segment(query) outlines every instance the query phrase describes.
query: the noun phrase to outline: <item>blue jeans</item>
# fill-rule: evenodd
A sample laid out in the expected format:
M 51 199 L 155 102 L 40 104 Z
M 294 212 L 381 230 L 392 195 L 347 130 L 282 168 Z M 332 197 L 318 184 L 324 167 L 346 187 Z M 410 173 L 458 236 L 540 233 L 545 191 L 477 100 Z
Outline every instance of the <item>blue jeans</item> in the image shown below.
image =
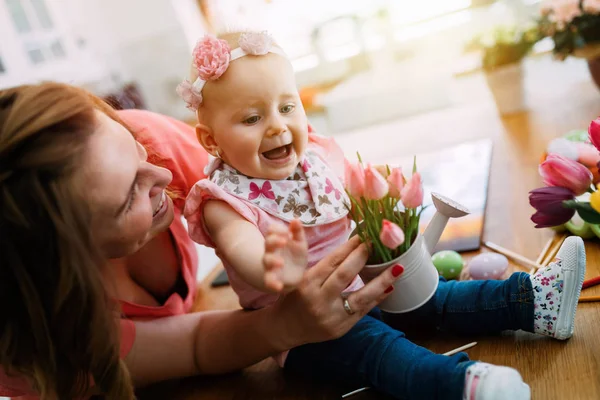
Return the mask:
M 434 353 L 409 341 L 402 332 L 389 326 L 379 318 L 378 309 L 361 319 L 344 337 L 332 341 L 304 345 L 291 350 L 285 364 L 286 370 L 304 374 L 316 379 L 321 378 L 357 387 L 370 386 L 399 399 L 462 399 L 466 368 L 473 363 L 464 352 L 450 357 Z M 505 281 L 447 281 L 441 278 L 438 289 L 432 299 L 422 307 L 410 313 L 398 314 L 393 326 L 401 328 L 404 323 L 421 324 L 425 327 L 453 333 L 472 334 L 496 333 L 505 330 L 520 330 L 533 331 L 533 294 L 529 274 L 515 273 Z

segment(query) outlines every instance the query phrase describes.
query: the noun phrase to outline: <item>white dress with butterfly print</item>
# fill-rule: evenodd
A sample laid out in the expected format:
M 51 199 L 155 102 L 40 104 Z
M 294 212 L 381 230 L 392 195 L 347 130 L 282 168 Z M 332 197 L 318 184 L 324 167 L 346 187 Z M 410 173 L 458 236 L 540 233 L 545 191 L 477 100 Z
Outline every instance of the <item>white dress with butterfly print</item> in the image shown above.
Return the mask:
M 217 159 L 210 163 L 206 171 L 210 179 L 201 180 L 194 185 L 186 201 L 184 215 L 188 221 L 190 235 L 194 241 L 214 248 L 215 246 L 205 228 L 202 216 L 202 206 L 205 201 L 215 199 L 224 201 L 243 217 L 256 226 L 264 235 L 271 224 L 277 222 L 287 223 L 294 219 L 298 219 L 304 224 L 309 250 L 309 268 L 348 239 L 350 232 L 350 223 L 346 206 L 349 200 L 343 186 L 343 154 L 332 139 L 311 135 L 305 157 L 291 177 L 286 180 L 275 181 L 251 178 L 240 174 L 236 170 Z M 231 285 L 238 295 L 242 307 L 252 309 L 261 308 L 271 304 L 277 300 L 278 295 L 261 292 L 243 281 L 231 266 L 224 261 Z M 362 281 L 357 277 L 347 290 L 355 290 L 362 286 Z

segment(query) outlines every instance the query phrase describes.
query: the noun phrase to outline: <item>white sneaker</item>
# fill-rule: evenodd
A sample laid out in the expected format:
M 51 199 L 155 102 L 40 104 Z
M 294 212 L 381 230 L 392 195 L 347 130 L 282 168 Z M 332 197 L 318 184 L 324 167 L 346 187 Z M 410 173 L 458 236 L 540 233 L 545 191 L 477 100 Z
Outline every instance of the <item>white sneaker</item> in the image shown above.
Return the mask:
M 566 238 L 558 252 L 555 260 L 546 267 L 538 271 L 531 279 L 534 292 L 534 333 L 553 337 L 559 340 L 566 340 L 572 337 L 573 333 L 576 310 L 584 278 L 586 266 L 586 255 L 583 241 L 580 237 L 573 236 Z
M 523 382 L 522 378 L 518 371 L 512 368 L 501 366 L 497 366 L 486 363 L 478 362 L 468 367 L 465 377 L 465 387 L 463 393 L 463 400 L 531 400 L 531 395 L 529 386 Z

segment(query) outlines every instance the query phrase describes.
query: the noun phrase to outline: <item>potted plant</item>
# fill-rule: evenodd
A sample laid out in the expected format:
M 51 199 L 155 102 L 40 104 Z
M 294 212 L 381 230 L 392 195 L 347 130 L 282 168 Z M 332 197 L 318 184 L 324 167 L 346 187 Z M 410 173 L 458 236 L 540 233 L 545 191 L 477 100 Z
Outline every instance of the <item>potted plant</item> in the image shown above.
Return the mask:
M 592 78 L 600 89 L 600 0 L 545 0 L 540 7 L 540 16 L 538 23 L 540 34 L 544 37 L 550 37 L 554 44 L 554 53 L 557 59 L 563 60 L 570 55 L 586 59 Z
M 482 53 L 481 64 L 489 87 L 495 100 L 498 109 L 501 115 L 522 111 L 525 104 L 523 86 L 523 70 L 521 61 L 529 52 L 539 38 L 537 28 L 520 29 L 515 27 L 499 27 L 490 33 L 477 37 L 467 45 L 467 50 L 478 50 Z
M 466 215 L 468 211 L 461 206 L 437 194 L 432 195 L 437 212 L 422 235 L 419 230 L 419 221 L 423 208 L 423 188 L 420 175 L 417 171 L 415 159 L 412 174 L 407 180 L 400 168 L 386 168 L 383 174 L 371 165 L 363 166 L 359 155 L 359 163 L 346 165 L 346 187 L 351 203 L 347 205 L 350 215 L 356 226 L 355 233 L 362 241 L 370 244 L 370 252 L 368 264 L 359 274 L 366 283 L 394 264 L 401 264 L 405 271 L 394 285 L 395 289 L 380 305 L 381 310 L 392 313 L 402 313 L 411 311 L 426 303 L 434 294 L 438 284 L 439 275 L 431 259 L 431 253 L 441 235 L 449 218 Z

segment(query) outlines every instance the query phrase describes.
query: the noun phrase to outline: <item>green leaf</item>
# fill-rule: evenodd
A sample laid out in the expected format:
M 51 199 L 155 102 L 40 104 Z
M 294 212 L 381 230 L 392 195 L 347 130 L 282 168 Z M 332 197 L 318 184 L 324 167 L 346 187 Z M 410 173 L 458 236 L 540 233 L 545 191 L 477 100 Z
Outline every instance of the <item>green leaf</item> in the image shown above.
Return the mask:
M 362 163 L 362 159 L 359 152 L 357 150 L 357 157 L 359 161 L 359 162 L 362 166 L 363 161 Z
M 592 205 L 588 202 L 580 202 L 573 200 L 563 201 L 563 204 L 566 208 L 575 209 L 581 218 L 585 221 L 592 224 L 600 224 L 600 214 L 590 206 Z
M 413 166 L 413 173 L 414 175 L 417 171 L 416 155 L 415 157 L 414 155 Z

